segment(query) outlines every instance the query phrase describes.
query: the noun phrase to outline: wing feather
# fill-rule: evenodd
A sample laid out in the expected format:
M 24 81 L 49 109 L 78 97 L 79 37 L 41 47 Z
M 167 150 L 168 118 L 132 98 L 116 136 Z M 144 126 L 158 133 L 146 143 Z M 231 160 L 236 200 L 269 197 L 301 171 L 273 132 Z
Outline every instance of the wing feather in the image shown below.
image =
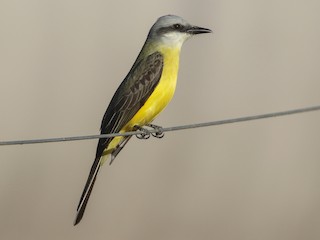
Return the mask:
M 101 134 L 115 133 L 120 131 L 133 117 L 144 104 L 158 84 L 161 77 L 163 66 L 163 57 L 161 53 L 156 52 L 139 61 L 131 70 L 125 79 L 118 88 L 105 113 L 101 126 Z M 112 140 L 113 139 L 100 139 L 97 149 L 97 156 L 102 154 L 103 151 Z

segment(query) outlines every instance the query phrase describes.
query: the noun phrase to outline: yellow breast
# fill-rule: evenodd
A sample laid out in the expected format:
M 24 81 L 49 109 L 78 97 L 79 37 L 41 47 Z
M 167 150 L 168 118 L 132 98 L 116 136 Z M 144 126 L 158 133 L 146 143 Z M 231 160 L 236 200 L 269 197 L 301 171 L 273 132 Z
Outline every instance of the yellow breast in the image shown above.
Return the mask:
M 162 53 L 164 58 L 164 63 L 163 70 L 160 81 L 154 91 L 143 106 L 121 131 L 131 131 L 135 125 L 143 126 L 153 121 L 156 116 L 165 108 L 172 98 L 175 91 L 176 84 L 178 72 L 179 62 L 179 58 L 180 48 L 161 48 L 157 50 Z

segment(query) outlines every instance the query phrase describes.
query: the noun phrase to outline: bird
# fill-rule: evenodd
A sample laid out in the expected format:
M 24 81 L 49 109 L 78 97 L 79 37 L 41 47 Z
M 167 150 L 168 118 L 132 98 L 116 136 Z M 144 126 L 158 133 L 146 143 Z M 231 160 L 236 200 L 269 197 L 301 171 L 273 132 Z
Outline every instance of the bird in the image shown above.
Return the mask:
M 181 47 L 185 41 L 194 35 L 213 32 L 209 29 L 192 25 L 182 18 L 175 15 L 167 15 L 159 17 L 149 31 L 147 38 L 131 69 L 117 89 L 111 100 L 103 117 L 100 130 L 101 134 L 122 133 L 138 130 L 146 133 L 140 137 L 145 139 L 148 133 L 145 127 L 148 126 L 160 131 L 153 135 L 157 137 L 162 137 L 161 131 L 161 127 L 151 124 L 161 111 L 165 108 L 172 98 L 174 94 L 176 86 L 178 72 Z M 97 146 L 95 158 L 78 205 L 76 217 L 74 223 L 75 226 L 81 221 L 100 168 L 110 156 L 110 165 L 129 140 L 132 136 L 118 136 L 108 138 L 100 138 Z

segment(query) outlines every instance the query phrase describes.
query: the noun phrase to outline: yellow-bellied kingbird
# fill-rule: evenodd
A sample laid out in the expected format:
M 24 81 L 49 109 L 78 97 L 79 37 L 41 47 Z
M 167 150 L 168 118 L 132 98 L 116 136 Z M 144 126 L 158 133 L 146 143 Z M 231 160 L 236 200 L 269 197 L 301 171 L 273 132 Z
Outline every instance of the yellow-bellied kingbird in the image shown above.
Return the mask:
M 144 45 L 132 67 L 128 74 L 118 88 L 113 97 L 104 115 L 101 126 L 101 134 L 120 133 L 136 130 L 151 123 L 155 118 L 166 106 L 173 96 L 175 90 L 178 71 L 180 50 L 183 43 L 192 35 L 211 32 L 212 30 L 191 25 L 180 17 L 172 15 L 167 15 L 159 18 L 155 23 L 150 30 Z M 104 139 L 99 139 L 95 159 L 92 166 L 84 189 L 77 210 L 77 214 L 74 225 L 78 224 L 82 218 L 93 187 L 100 167 L 107 159 L 111 154 L 111 159 L 110 164 L 132 136 L 126 136 L 124 137 L 116 137 Z

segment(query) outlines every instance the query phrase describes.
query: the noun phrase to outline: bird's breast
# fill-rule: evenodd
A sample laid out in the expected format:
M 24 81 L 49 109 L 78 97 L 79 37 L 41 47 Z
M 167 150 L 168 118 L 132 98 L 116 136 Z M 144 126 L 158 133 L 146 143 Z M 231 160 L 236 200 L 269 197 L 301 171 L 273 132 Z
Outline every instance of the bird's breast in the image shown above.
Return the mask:
M 136 125 L 142 126 L 147 124 L 153 121 L 156 116 L 165 108 L 172 98 L 174 94 L 176 86 L 179 64 L 179 60 L 180 48 L 175 49 L 171 48 L 163 48 L 158 51 L 163 55 L 164 61 L 163 69 L 160 80 L 158 84 L 155 88 L 153 92 L 145 103 L 136 114 L 129 122 L 126 126 L 124 130 L 127 131 L 132 129 Z

